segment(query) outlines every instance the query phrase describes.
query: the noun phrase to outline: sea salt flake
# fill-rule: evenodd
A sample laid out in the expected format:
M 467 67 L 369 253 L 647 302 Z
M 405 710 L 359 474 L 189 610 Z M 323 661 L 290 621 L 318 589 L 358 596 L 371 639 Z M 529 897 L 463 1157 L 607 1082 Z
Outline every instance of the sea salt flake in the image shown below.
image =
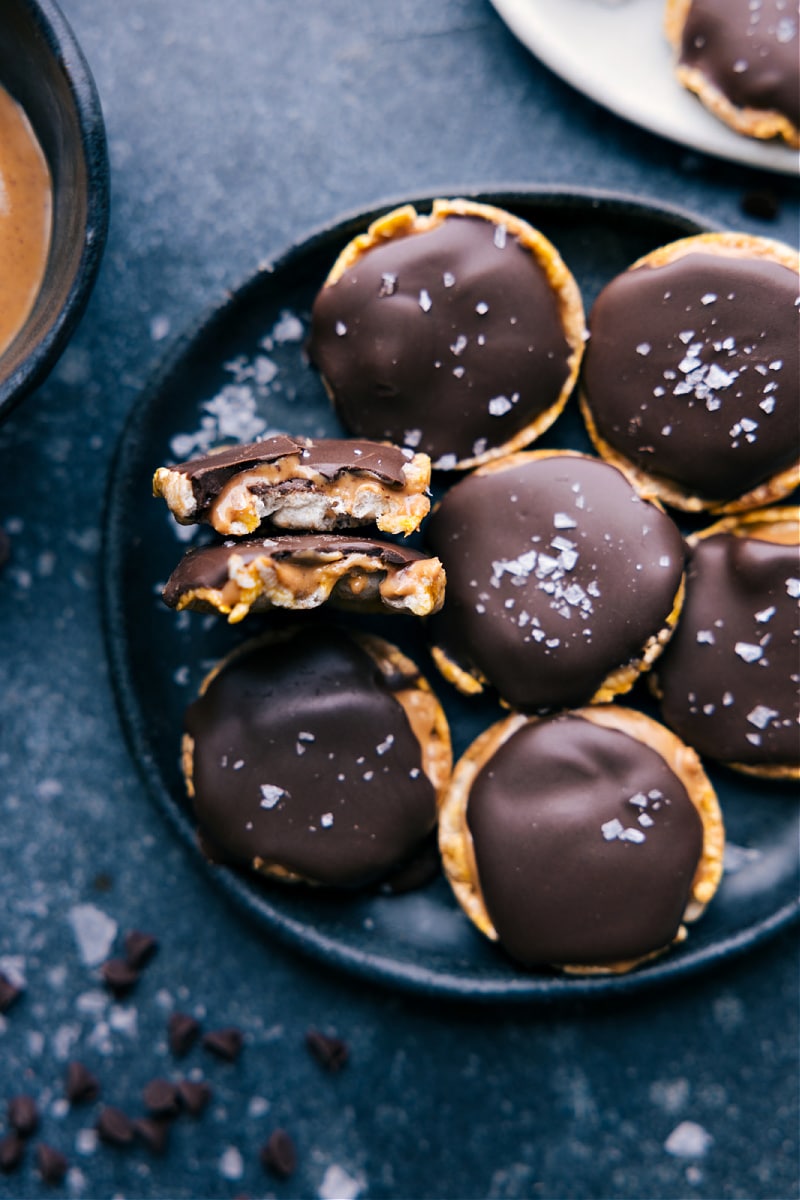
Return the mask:
M 381 282 L 378 294 L 379 298 L 382 298 L 394 295 L 397 289 L 398 278 L 397 275 L 390 273 L 383 273 L 381 276 Z
M 494 227 L 494 245 L 499 249 L 505 248 L 507 239 L 507 230 L 505 225 L 500 224 Z
M 413 429 L 404 431 L 403 441 L 405 445 L 412 448 L 416 448 L 420 443 L 422 436 L 422 429 Z
M 776 405 L 776 399 L 774 395 L 766 396 L 766 397 L 759 402 L 759 407 L 765 414 L 770 415 L 773 413 Z
M 553 524 L 556 529 L 567 529 L 576 528 L 578 523 L 573 517 L 566 513 L 560 512 L 556 512 L 553 518 Z
M 691 341 L 694 336 L 694 331 L 683 331 L 678 334 L 679 339 L 683 344 L 688 345 Z
M 222 1177 L 230 1181 L 237 1181 L 241 1180 L 244 1174 L 244 1164 L 242 1155 L 238 1148 L 234 1146 L 228 1146 L 223 1152 L 219 1160 L 219 1172 Z
M 751 663 L 758 661 L 762 656 L 762 648 L 758 645 L 742 642 L 737 642 L 734 647 L 735 652 L 744 662 Z
M 706 1154 L 713 1142 L 713 1138 L 703 1126 L 691 1121 L 683 1121 L 672 1131 L 664 1144 L 666 1152 L 674 1157 L 685 1158 L 701 1158 Z
M 697 642 L 701 644 L 715 644 L 715 638 L 712 630 L 698 630 L 696 637 Z
M 786 590 L 790 598 L 800 598 L 800 579 L 792 577 L 786 579 Z
M 624 830 L 624 826 L 616 817 L 601 825 L 601 830 L 603 837 L 607 842 L 618 838 Z
M 458 460 L 455 454 L 445 454 L 438 459 L 433 465 L 437 468 L 443 470 L 451 470 L 455 468 Z
M 481 301 L 476 304 L 475 308 L 475 312 L 479 315 L 486 315 L 490 309 L 488 305 L 485 301 Z
M 766 623 L 772 619 L 776 612 L 775 606 L 774 605 L 755 613 L 755 618 L 758 623 Z
M 779 712 L 764 705 L 757 705 L 747 716 L 747 721 L 757 728 L 762 730 L 766 728 L 774 718 L 779 717 Z
M 493 398 L 489 401 L 488 408 L 490 415 L 498 417 L 504 415 L 510 411 L 512 407 L 512 402 L 505 396 L 501 395 Z
M 647 356 L 651 353 L 652 347 L 648 342 L 642 342 L 636 346 L 636 351 L 639 355 L 643 356 Z
M 732 693 L 727 690 L 723 695 L 722 700 L 722 704 L 726 707 L 730 707 L 734 702 L 734 697 Z
M 449 272 L 443 272 L 443 284 L 445 288 L 450 288 L 455 285 L 456 280 L 455 276 Z
M 432 307 L 432 300 L 429 293 L 426 289 L 422 289 L 419 294 L 419 306 L 422 310 L 422 311 L 427 313 Z
M 333 826 L 334 820 L 333 812 L 326 812 L 320 816 L 320 825 L 324 828 L 329 828 Z
M 755 746 L 760 746 L 762 740 L 761 735 L 757 733 L 747 732 L 745 736 L 748 741 Z
M 635 794 L 628 799 L 628 803 L 641 808 L 646 808 L 648 804 L 648 797 L 643 793 L 640 792 Z
M 646 839 L 646 835 L 640 830 L 633 827 L 628 828 L 624 828 L 618 836 L 619 840 L 631 842 L 635 844 L 642 844 Z
M 346 335 L 347 331 L 347 326 L 342 320 L 338 320 L 335 325 L 335 331 L 337 335 L 341 337 Z
M 701 303 L 705 306 L 709 305 L 715 302 L 718 298 L 716 294 L 711 292 L 704 294 L 701 298 Z
M 107 958 L 117 934 L 118 928 L 117 922 L 92 904 L 80 904 L 72 907 L 66 916 L 72 929 L 82 962 L 87 966 L 97 966 Z
M 362 1176 L 353 1177 L 338 1164 L 331 1164 L 326 1171 L 318 1191 L 319 1200 L 356 1200 L 364 1188 L 366 1181 Z
M 468 338 L 462 334 L 457 337 L 455 342 L 450 347 L 451 352 L 456 356 L 460 355 L 466 347 L 468 343 Z
M 260 787 L 261 796 L 260 807 L 267 809 L 273 809 L 284 797 L 289 798 L 289 793 L 279 786 L 270 784 L 262 784 Z
M 644 827 L 650 827 L 654 825 L 654 819 L 645 812 L 641 812 L 637 819 L 640 824 Z
M 376 751 L 379 756 L 384 755 L 391 748 L 394 743 L 394 735 L 388 734 L 385 740 L 376 747 Z

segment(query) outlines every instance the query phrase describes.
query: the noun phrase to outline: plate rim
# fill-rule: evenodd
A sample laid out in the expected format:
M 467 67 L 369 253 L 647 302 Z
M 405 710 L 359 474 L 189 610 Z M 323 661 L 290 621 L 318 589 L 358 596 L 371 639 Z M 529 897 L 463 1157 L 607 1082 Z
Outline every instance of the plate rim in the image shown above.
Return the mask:
M 189 850 L 193 866 L 254 926 L 299 953 L 344 974 L 412 994 L 456 1001 L 546 1003 L 638 993 L 698 973 L 721 961 L 737 957 L 800 919 L 800 896 L 751 925 L 708 946 L 681 948 L 680 957 L 668 953 L 640 970 L 621 975 L 571 976 L 556 972 L 490 980 L 460 977 L 454 973 L 395 960 L 385 954 L 351 947 L 272 906 L 267 896 L 254 896 L 251 880 L 243 873 L 210 864 L 200 851 L 193 822 L 165 784 L 138 717 L 137 692 L 131 681 L 121 605 L 115 583 L 120 576 L 124 541 L 122 516 L 113 493 L 130 476 L 139 429 L 151 416 L 153 406 L 188 353 L 237 304 L 247 303 L 248 291 L 257 288 L 265 275 L 273 275 L 287 268 L 295 257 L 308 252 L 335 233 L 344 236 L 349 226 L 365 223 L 401 204 L 428 205 L 438 197 L 457 196 L 499 204 L 539 204 L 556 208 L 565 204 L 662 217 L 702 231 L 719 227 L 687 209 L 622 192 L 584 187 L 510 184 L 434 191 L 378 201 L 366 209 L 351 209 L 314 228 L 305 236 L 293 240 L 275 259 L 261 261 L 216 303 L 210 302 L 175 340 L 131 405 L 116 442 L 106 483 L 102 528 L 101 572 L 99 581 L 102 630 L 116 710 L 128 752 L 151 800 Z

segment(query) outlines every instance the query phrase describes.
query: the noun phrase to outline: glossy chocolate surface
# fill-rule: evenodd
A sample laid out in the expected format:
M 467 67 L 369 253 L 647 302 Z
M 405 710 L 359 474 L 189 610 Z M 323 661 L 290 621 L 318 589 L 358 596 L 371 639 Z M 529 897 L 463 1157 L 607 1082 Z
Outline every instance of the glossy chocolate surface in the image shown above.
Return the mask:
M 249 866 L 257 857 L 320 883 L 348 888 L 377 880 L 410 857 L 436 824 L 435 790 L 422 769 L 420 748 L 404 711 L 369 655 L 342 631 L 307 628 L 287 642 L 257 645 L 229 662 L 187 711 L 185 728 L 194 740 L 195 812 L 202 834 L 233 863 Z
M 590 314 L 590 339 L 584 361 L 583 387 L 599 433 L 608 444 L 647 473 L 661 475 L 701 498 L 727 500 L 743 494 L 793 463 L 800 452 L 800 432 L 797 420 L 800 372 L 800 343 L 798 339 L 798 277 L 791 269 L 770 261 L 697 252 L 660 267 L 642 266 L 619 275 L 600 294 Z
M 591 965 L 625 961 L 668 946 L 679 928 L 702 851 L 702 821 L 681 782 L 658 753 L 624 733 L 603 728 L 577 716 L 562 716 L 523 726 L 502 746 L 477 775 L 470 792 L 467 814 L 485 904 L 502 944 L 513 957 L 529 967 L 546 963 Z
M 680 58 L 682 63 L 700 70 L 731 103 L 740 108 L 775 111 L 788 117 L 795 126 L 800 126 L 800 42 L 798 36 L 800 11 L 795 0 L 693 0 L 684 26 Z
M 379 559 L 389 569 L 400 569 L 427 556 L 419 551 L 392 543 L 332 534 L 313 533 L 298 535 L 283 535 L 272 538 L 252 538 L 198 547 L 188 551 L 170 576 L 163 592 L 163 600 L 171 607 L 175 607 L 183 595 L 199 588 L 220 589 L 229 578 L 229 564 L 232 556 L 238 557 L 246 564 L 263 555 L 276 560 L 290 559 L 299 566 L 317 567 L 334 556 L 361 555 Z
M 552 456 L 466 478 L 448 492 L 427 525 L 427 544 L 444 564 L 448 578 L 445 606 L 432 623 L 433 640 L 461 665 L 474 664 L 511 706 L 530 711 L 575 706 L 587 702 L 612 670 L 639 658 L 647 641 L 664 627 L 679 587 L 683 565 L 683 543 L 675 523 L 655 506 L 640 499 L 619 470 L 588 456 Z
M 570 351 L 562 328 L 558 299 L 533 254 L 505 229 L 481 218 L 449 217 L 431 230 L 393 239 L 370 250 L 333 285 L 324 287 L 314 302 L 310 354 L 333 392 L 336 407 L 345 426 L 355 435 L 388 438 L 452 465 L 504 444 L 555 403 L 568 376 Z
M 800 595 L 800 552 L 798 548 L 725 533 L 697 541 L 689 559 L 686 600 L 675 636 L 656 669 L 663 695 L 662 714 L 666 723 L 701 752 L 722 761 L 749 764 L 791 765 L 800 762 L 800 691 L 800 650 L 798 630 L 798 599 Z
M 274 435 L 262 441 L 229 447 L 182 464 L 175 469 L 191 480 L 193 492 L 201 512 L 206 509 L 227 482 L 241 472 L 290 456 L 300 455 L 304 466 L 318 472 L 323 478 L 332 479 L 341 473 L 355 471 L 372 475 L 391 487 L 402 487 L 405 482 L 403 469 L 411 456 L 400 448 L 369 441 L 345 439 L 300 439 L 284 435 Z

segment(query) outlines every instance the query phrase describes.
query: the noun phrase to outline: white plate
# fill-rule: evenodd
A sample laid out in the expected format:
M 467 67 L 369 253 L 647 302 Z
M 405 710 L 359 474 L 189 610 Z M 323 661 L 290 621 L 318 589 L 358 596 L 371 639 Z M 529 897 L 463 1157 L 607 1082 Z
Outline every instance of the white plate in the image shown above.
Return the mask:
M 545 64 L 568 83 L 613 112 L 653 132 L 703 152 L 754 167 L 795 175 L 798 171 L 798 153 L 789 146 L 744 137 L 727 128 L 678 83 L 673 73 L 671 49 L 662 31 L 665 0 L 492 0 L 494 7 L 513 33 Z

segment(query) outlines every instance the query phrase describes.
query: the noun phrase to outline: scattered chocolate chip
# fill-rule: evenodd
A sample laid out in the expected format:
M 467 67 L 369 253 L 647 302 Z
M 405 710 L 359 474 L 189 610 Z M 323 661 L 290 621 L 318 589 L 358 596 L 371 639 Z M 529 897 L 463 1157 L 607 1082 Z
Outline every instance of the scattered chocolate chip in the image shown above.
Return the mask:
M 128 933 L 124 939 L 125 959 L 130 967 L 139 970 L 148 963 L 155 953 L 158 947 L 158 941 L 154 936 L 137 930 Z
M 107 893 L 113 888 L 113 879 L 111 875 L 105 872 L 100 872 L 93 879 L 92 885 L 97 892 Z
M 21 994 L 21 989 L 13 984 L 4 974 L 0 973 L 0 1013 L 6 1013 Z
M 106 1106 L 101 1111 L 98 1118 L 96 1128 L 101 1139 L 108 1144 L 121 1147 L 129 1145 L 133 1141 L 134 1133 L 133 1121 L 120 1109 L 112 1106 Z
M 202 1043 L 204 1047 L 218 1057 L 230 1062 L 234 1061 L 239 1055 L 243 1042 L 243 1036 L 240 1030 L 234 1027 L 228 1027 L 222 1029 L 210 1031 L 203 1036 Z
M 187 1080 L 181 1080 L 177 1085 L 177 1089 L 181 1102 L 188 1113 L 195 1117 L 200 1115 L 210 1100 L 213 1093 L 211 1088 L 206 1082 L 195 1082 Z
M 134 1119 L 133 1124 L 135 1134 L 147 1147 L 150 1152 L 157 1155 L 163 1154 L 168 1146 L 170 1126 L 168 1120 L 147 1117 Z
M 0 1172 L 9 1173 L 17 1169 L 23 1159 L 25 1148 L 25 1141 L 15 1132 L 10 1132 L 0 1140 Z
M 100 1085 L 98 1080 L 80 1061 L 72 1061 L 68 1064 L 65 1083 L 65 1095 L 72 1105 L 89 1102 L 97 1098 L 100 1091 Z
M 346 1042 L 340 1038 L 325 1034 L 314 1028 L 310 1028 L 306 1034 L 306 1045 L 312 1055 L 324 1069 L 332 1073 L 340 1071 L 348 1061 L 349 1055 L 349 1048 Z
M 278 1128 L 273 1131 L 268 1140 L 262 1147 L 260 1151 L 260 1161 L 265 1169 L 282 1178 L 287 1178 L 293 1174 L 296 1168 L 296 1152 L 293 1140 L 285 1130 Z
M 8 1103 L 8 1121 L 10 1125 L 21 1137 L 26 1138 L 31 1136 L 37 1128 L 39 1123 L 39 1114 L 35 1101 L 29 1095 L 18 1095 L 11 1098 Z
M 165 1117 L 177 1115 L 179 1108 L 179 1096 L 177 1086 L 170 1081 L 162 1078 L 154 1078 L 144 1087 L 142 1095 L 144 1104 L 150 1114 Z
M 39 1143 L 36 1151 L 38 1168 L 43 1182 L 49 1185 L 56 1185 L 62 1182 L 68 1168 L 68 1160 L 60 1151 L 44 1143 Z
M 0 526 L 0 572 L 5 567 L 9 560 L 11 555 L 11 541 L 9 536 L 5 529 Z
M 123 958 L 111 958 L 101 965 L 101 975 L 106 986 L 117 996 L 124 996 L 134 987 L 139 978 L 139 973 Z
M 772 190 L 765 189 L 751 191 L 742 196 L 739 206 L 746 215 L 769 221 L 776 219 L 780 211 L 780 203 L 778 198 Z
M 182 1057 L 187 1054 L 199 1036 L 200 1030 L 199 1022 L 195 1018 L 188 1014 L 180 1012 L 174 1012 L 170 1017 L 168 1023 L 168 1039 L 171 1052 L 178 1057 Z

